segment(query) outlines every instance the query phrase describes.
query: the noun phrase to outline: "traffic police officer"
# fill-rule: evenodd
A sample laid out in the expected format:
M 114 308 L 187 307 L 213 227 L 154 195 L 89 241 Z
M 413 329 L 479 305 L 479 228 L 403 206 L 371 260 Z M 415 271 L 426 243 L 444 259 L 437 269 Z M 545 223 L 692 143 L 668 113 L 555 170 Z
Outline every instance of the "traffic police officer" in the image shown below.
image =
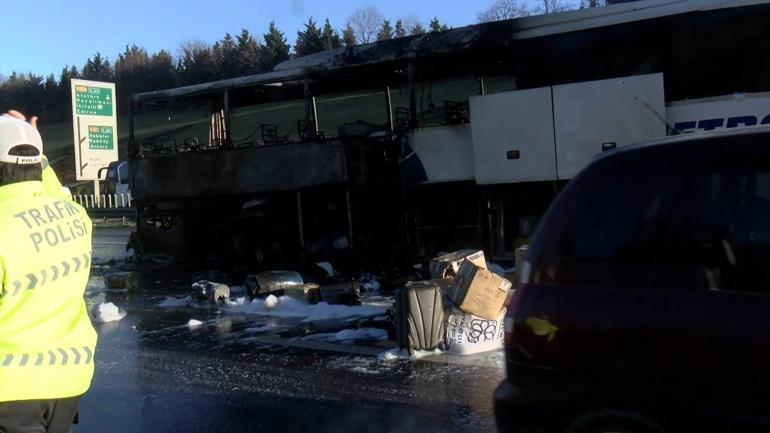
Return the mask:
M 48 193 L 42 181 L 42 140 L 37 130 L 25 121 L 3 115 L 0 119 L 0 432 L 16 433 L 41 432 L 69 432 L 80 398 L 89 389 L 94 369 L 94 354 L 97 337 L 89 318 L 83 296 L 90 270 L 92 224 L 82 207 L 64 197 Z

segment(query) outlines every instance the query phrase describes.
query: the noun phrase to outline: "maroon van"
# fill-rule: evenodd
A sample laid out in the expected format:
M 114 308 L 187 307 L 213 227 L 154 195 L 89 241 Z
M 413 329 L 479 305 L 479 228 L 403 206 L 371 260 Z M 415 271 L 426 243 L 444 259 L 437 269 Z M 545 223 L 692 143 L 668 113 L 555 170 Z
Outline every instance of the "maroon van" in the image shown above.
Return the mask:
M 499 432 L 641 433 L 770 431 L 770 128 L 758 127 L 738 131 L 683 135 L 610 151 L 595 160 L 562 190 L 541 223 L 529 251 L 506 318 L 506 378 L 493 395 Z

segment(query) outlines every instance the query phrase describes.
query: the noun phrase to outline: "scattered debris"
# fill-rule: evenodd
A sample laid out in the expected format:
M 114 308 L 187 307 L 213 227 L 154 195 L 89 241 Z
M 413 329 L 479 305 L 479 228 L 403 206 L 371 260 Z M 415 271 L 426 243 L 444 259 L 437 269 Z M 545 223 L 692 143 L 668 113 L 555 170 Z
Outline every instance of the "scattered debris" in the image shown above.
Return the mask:
M 380 282 L 378 280 L 376 275 L 371 273 L 364 273 L 359 279 L 358 281 L 362 290 L 370 292 L 380 290 L 381 286 Z
M 105 323 L 109 322 L 118 321 L 125 317 L 127 314 L 125 311 L 121 310 L 112 302 L 102 303 L 98 305 L 94 308 L 94 321 L 101 323 Z
M 461 265 L 450 291 L 452 301 L 464 312 L 473 314 L 491 320 L 495 320 L 503 308 L 509 292 L 512 286 L 511 282 L 468 260 L 464 260 Z
M 348 240 L 346 236 L 340 236 L 332 240 L 332 247 L 338 250 L 343 250 L 347 248 L 348 248 Z
M 257 274 L 251 274 L 247 276 L 243 286 L 245 294 L 252 299 L 261 295 L 265 295 L 273 292 L 277 292 L 304 285 L 303 277 L 299 273 L 292 271 L 265 271 Z
M 441 349 L 429 350 L 417 350 L 409 351 L 398 347 L 386 351 L 379 354 L 378 357 L 381 360 L 385 360 L 387 361 L 401 359 L 408 359 L 415 360 L 434 355 L 439 355 L 444 353 Z
M 336 333 L 322 333 L 309 335 L 301 338 L 305 340 L 330 342 L 349 343 L 363 341 L 370 341 L 387 340 L 388 334 L 386 330 L 377 328 L 362 328 L 358 329 L 348 329 L 340 331 Z
M 266 324 L 259 326 L 246 328 L 245 327 L 244 332 L 249 333 L 261 333 L 275 330 L 276 329 L 276 325 L 272 323 L 266 323 Z
M 194 319 L 190 319 L 186 325 L 192 328 L 193 327 L 197 327 L 203 325 L 203 322 L 199 320 Z
M 463 355 L 495 350 L 501 348 L 504 332 L 505 302 L 512 286 L 510 281 L 502 276 L 505 272 L 499 265 L 485 262 L 483 251 L 463 250 L 435 257 L 430 263 L 431 276 L 435 279 L 407 283 L 405 287 L 397 291 L 394 315 L 398 349 L 381 354 L 382 359 L 393 359 L 414 353 L 425 355 L 421 351 L 431 354 L 435 350 L 446 349 L 449 353 Z
M 278 305 L 279 301 L 277 297 L 273 295 L 269 295 L 266 299 L 265 297 L 264 304 L 265 308 L 270 309 L 274 308 Z
M 496 319 L 491 320 L 463 312 L 449 304 L 446 308 L 447 320 L 447 338 L 448 354 L 466 355 L 496 350 L 503 347 L 504 331 L 504 318 L 507 310 L 503 307 Z
M 334 269 L 331 263 L 324 261 L 325 262 L 321 262 L 315 263 L 318 267 L 322 269 L 326 272 L 328 277 L 334 277 L 335 274 Z
M 106 288 L 112 290 L 126 289 L 131 290 L 136 290 L 138 287 L 139 277 L 137 273 L 129 271 L 124 272 L 115 272 L 104 274 L 104 283 Z
M 486 269 L 486 263 L 483 251 L 479 250 L 461 250 L 433 258 L 429 265 L 430 275 L 431 279 L 440 279 L 453 277 L 457 274 L 462 263 L 467 260 L 473 263 L 477 266 Z
M 486 268 L 491 272 L 501 277 L 504 277 L 506 272 L 504 268 L 501 266 L 495 263 L 490 262 L 486 262 Z
M 187 307 L 190 303 L 190 298 L 188 297 L 178 298 L 168 297 L 158 304 L 158 307 L 168 308 L 172 308 Z
M 522 272 L 524 268 L 524 262 L 528 251 L 529 245 L 522 245 L 516 249 L 515 254 L 515 265 L 516 273 Z
M 191 293 L 191 298 L 196 302 L 200 304 L 208 303 L 211 304 L 224 304 L 230 299 L 230 288 L 226 285 L 205 280 L 201 280 L 192 284 Z
M 316 304 L 321 301 L 321 297 L 320 286 L 315 283 L 305 283 L 305 284 L 288 288 L 284 290 L 284 294 L 293 298 L 307 302 L 309 304 Z
M 349 280 L 351 281 L 330 284 L 326 284 L 320 287 L 320 291 L 321 299 L 331 304 L 336 304 L 352 306 L 361 305 L 362 301 L 361 294 L 360 285 L 357 280 Z
M 445 322 L 442 291 L 439 285 L 429 281 L 419 281 L 407 284 L 404 288 L 398 290 L 396 294 L 396 316 L 395 323 L 398 346 L 411 352 L 415 350 L 431 350 L 445 347 Z
M 238 305 L 228 305 L 228 311 L 250 314 L 286 318 L 299 318 L 303 323 L 333 320 L 350 320 L 358 318 L 378 317 L 386 314 L 386 308 L 370 306 L 358 306 L 334 305 L 323 302 L 314 305 L 286 296 L 277 297 L 272 295 L 265 299 L 258 299 Z

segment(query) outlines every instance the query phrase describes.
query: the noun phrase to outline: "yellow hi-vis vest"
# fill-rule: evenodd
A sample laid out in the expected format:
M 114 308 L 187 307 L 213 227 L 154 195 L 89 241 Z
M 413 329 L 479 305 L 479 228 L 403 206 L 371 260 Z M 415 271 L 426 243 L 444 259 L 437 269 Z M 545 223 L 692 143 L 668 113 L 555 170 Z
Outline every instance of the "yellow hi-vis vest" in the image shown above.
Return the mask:
M 41 163 L 42 167 L 42 181 L 45 189 L 50 195 L 66 199 L 71 199 L 71 196 L 65 192 L 65 189 L 58 178 L 45 155 L 43 155 Z
M 77 396 L 86 392 L 90 385 L 94 369 L 94 357 L 97 335 L 91 323 L 83 297 L 90 271 L 92 224 L 84 209 L 72 201 L 48 194 L 40 180 L 0 186 L 0 320 L 0 402 L 36 399 L 51 399 Z

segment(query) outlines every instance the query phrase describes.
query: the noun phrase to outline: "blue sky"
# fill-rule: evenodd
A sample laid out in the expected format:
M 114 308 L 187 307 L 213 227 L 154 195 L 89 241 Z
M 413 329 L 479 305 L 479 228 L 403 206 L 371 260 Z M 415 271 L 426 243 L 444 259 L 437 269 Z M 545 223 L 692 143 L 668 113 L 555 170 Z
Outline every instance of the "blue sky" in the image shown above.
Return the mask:
M 3 0 L 4 19 L 0 34 L 0 74 L 7 76 L 11 71 L 58 75 L 62 67 L 75 64 L 79 69 L 90 55 L 98 51 L 113 61 L 126 45 L 132 43 L 142 46 L 150 52 L 166 49 L 176 56 L 181 43 L 192 40 L 200 40 L 211 43 L 221 38 L 225 32 L 238 33 L 243 26 L 258 36 L 265 32 L 270 21 L 274 19 L 292 45 L 296 37 L 296 31 L 311 16 L 319 22 L 328 17 L 336 28 L 341 28 L 352 10 L 358 7 L 373 5 L 380 9 L 385 16 L 393 19 L 410 14 L 426 22 L 435 15 L 443 22 L 455 27 L 474 23 L 478 12 L 488 6 L 493 0 L 230 0 L 210 1 L 186 0 L 79 0 L 45 0 L 34 2 Z

